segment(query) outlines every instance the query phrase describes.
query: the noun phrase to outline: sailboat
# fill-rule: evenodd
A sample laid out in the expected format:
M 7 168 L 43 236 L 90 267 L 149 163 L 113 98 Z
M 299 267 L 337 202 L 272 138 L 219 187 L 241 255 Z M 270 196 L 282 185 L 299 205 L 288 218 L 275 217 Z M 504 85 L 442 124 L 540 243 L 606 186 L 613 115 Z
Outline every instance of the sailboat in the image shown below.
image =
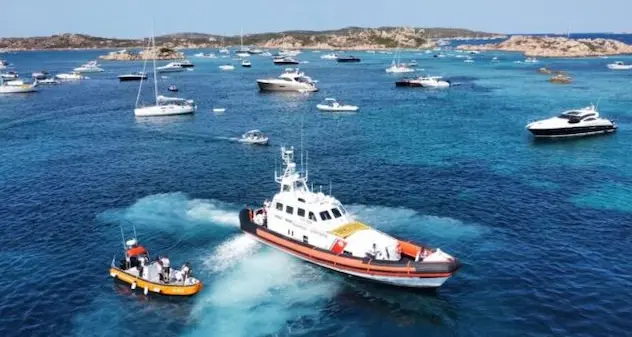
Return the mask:
M 155 104 L 142 106 L 139 106 L 139 102 L 143 84 L 143 80 L 141 78 L 134 111 L 135 116 L 140 117 L 162 116 L 166 116 L 188 114 L 192 114 L 197 110 L 194 101 L 176 97 L 169 97 L 158 95 L 158 91 L 156 65 L 155 57 L 152 57 L 154 86 Z M 155 41 L 152 30 L 152 36 L 148 44 L 151 48 L 155 50 Z M 145 59 L 143 67 L 143 73 L 145 73 L 147 59 Z
M 222 37 L 221 48 L 219 51 L 220 54 L 229 54 L 230 52 L 226 47 L 225 49 L 224 42 L 224 37 Z
M 240 41 L 240 49 L 241 50 L 237 51 L 236 56 L 244 58 L 245 57 L 249 57 L 250 55 L 249 50 L 246 48 L 244 48 L 243 41 L 243 29 L 241 30 Z
M 391 66 L 385 70 L 388 73 L 408 73 L 416 71 L 404 64 L 400 63 L 400 53 L 398 48 L 393 58 Z

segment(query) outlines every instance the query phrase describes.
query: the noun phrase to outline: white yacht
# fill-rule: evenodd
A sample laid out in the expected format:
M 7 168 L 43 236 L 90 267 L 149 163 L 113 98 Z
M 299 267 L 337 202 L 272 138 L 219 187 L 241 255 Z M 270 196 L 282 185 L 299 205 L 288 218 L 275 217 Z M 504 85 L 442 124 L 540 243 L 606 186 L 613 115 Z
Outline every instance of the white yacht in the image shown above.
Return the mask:
M 26 93 L 38 91 L 36 90 L 37 83 L 29 84 L 21 80 L 16 80 L 6 81 L 0 77 L 0 94 L 22 93 Z
M 158 67 L 156 69 L 158 73 L 177 72 L 181 72 L 186 70 L 186 68 L 179 62 L 171 62 L 164 66 Z
M 243 143 L 255 145 L 267 145 L 268 143 L 268 137 L 259 130 L 251 130 L 243 134 L 239 141 Z
M 408 73 L 415 72 L 415 69 L 409 67 L 404 64 L 395 63 L 395 61 L 393 61 L 390 67 L 385 70 L 388 73 Z
M 244 59 L 243 61 L 242 59 L 241 66 L 243 67 L 250 68 L 252 65 L 250 60 L 248 60 Z
M 428 76 L 424 77 L 421 77 L 416 80 L 418 80 L 421 87 L 426 88 L 448 88 L 451 86 L 451 82 L 447 80 L 443 80 L 441 76 Z
M 13 71 L 11 71 L 4 73 L 0 74 L 0 78 L 4 79 L 5 80 L 11 80 L 19 78 L 19 74 L 18 73 Z
M 339 102 L 334 98 L 326 98 L 324 101 L 316 106 L 318 110 L 324 111 L 345 112 L 356 112 L 359 108 L 358 106 L 350 105 Z
M 61 81 L 51 77 L 49 77 L 42 79 L 38 79 L 34 81 L 34 84 L 37 85 L 54 85 L 61 84 Z
M 91 73 L 102 72 L 105 70 L 101 68 L 98 65 L 97 61 L 89 61 L 88 63 L 84 64 L 81 66 L 73 69 L 74 72 L 81 73 Z
M 153 117 L 179 115 L 189 114 L 193 114 L 197 109 L 195 101 L 177 97 L 166 97 L 158 94 L 157 71 L 155 58 L 152 61 L 154 90 L 155 102 L 151 102 L 154 104 L 139 105 L 143 84 L 143 78 L 141 78 L 135 105 L 134 114 L 138 117 Z M 155 48 L 155 40 L 153 36 L 152 37 L 148 44 L 147 48 Z M 145 59 L 142 72 L 144 75 L 146 66 L 147 60 Z
M 234 65 L 228 64 L 223 64 L 225 65 L 220 65 L 219 68 L 220 69 L 224 71 L 230 71 L 235 69 Z
M 56 78 L 63 81 L 70 81 L 88 79 L 80 73 L 76 72 L 71 72 L 73 73 L 64 73 L 55 75 L 55 79 Z
M 615 132 L 617 127 L 615 123 L 607 119 L 600 118 L 599 114 L 594 105 L 585 108 L 566 111 L 556 117 L 551 118 L 534 122 L 527 125 L 527 129 L 536 137 L 554 138 L 557 137 L 572 137 L 594 135 Z
M 280 56 L 285 56 L 294 57 L 300 54 L 302 52 L 298 50 L 287 50 L 283 49 L 278 52 L 279 57 Z
M 49 76 L 48 72 L 44 71 L 39 71 L 41 72 L 33 72 L 32 74 L 32 78 L 36 80 L 42 80 L 48 77 Z
M 612 70 L 628 70 L 632 69 L 632 65 L 627 65 L 625 64 L 621 61 L 617 61 L 615 62 L 607 65 L 608 68 Z
M 271 201 L 264 201 L 263 207 L 256 209 L 245 208 L 239 213 L 240 227 L 242 231 L 264 244 L 310 263 L 347 275 L 392 286 L 416 288 L 438 288 L 448 280 L 460 267 L 459 260 L 437 248 L 432 248 L 384 233 L 362 222 L 346 210 L 340 201 L 334 197 L 308 188 L 308 170 L 303 168 L 298 168 L 294 160 L 294 149 L 282 147 L 281 152 L 284 168 L 282 175 L 275 174 L 275 180 L 281 186 Z
M 240 48 L 236 53 L 235 55 L 241 58 L 245 58 L 250 56 L 251 54 L 249 48 L 244 48 L 243 41 L 243 29 L 241 30 L 240 39 Z
M 259 79 L 257 83 L 261 91 L 284 91 L 307 92 L 314 92 L 318 90 L 313 80 L 302 72 L 298 69 L 288 68 L 277 78 Z
M 337 54 L 332 52 L 333 53 L 330 53 L 323 55 L 320 56 L 321 59 L 330 60 L 335 60 L 339 57 L 338 56 Z

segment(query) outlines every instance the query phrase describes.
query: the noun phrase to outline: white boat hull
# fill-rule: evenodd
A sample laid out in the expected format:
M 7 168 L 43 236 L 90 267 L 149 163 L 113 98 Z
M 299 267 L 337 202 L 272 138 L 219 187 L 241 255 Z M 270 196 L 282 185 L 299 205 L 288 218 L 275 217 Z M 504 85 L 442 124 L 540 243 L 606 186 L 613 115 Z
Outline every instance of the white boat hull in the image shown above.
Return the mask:
M 614 70 L 628 70 L 632 69 L 632 65 L 617 65 L 609 64 L 608 67 L 609 69 Z
M 186 68 L 180 67 L 175 67 L 171 68 L 156 68 L 156 71 L 159 73 L 166 73 L 177 72 L 181 72 L 186 70 Z
M 450 277 L 424 278 L 392 277 L 375 275 L 353 272 L 346 270 L 344 270 L 304 258 L 304 257 L 294 253 L 290 250 L 275 245 L 271 245 L 262 240 L 258 237 L 247 232 L 245 233 L 264 244 L 291 255 L 300 259 L 340 273 L 353 276 L 370 281 L 401 287 L 414 288 L 437 288 L 444 284 L 448 279 Z
M 274 82 L 262 80 L 258 80 L 257 83 L 261 91 L 291 92 L 314 92 L 319 90 L 314 86 L 303 83 L 295 83 L 291 82 L 281 83 L 281 81 L 277 82 Z
M 0 94 L 22 93 L 36 92 L 37 90 L 35 86 L 31 85 L 22 85 L 18 86 L 4 85 L 5 86 L 0 86 Z
M 80 67 L 78 68 L 74 68 L 73 71 L 80 73 L 94 73 L 103 72 L 104 70 L 100 68 L 84 68 Z
M 334 107 L 327 105 L 321 104 L 319 104 L 316 106 L 318 110 L 324 111 L 341 112 L 353 112 L 359 110 L 359 107 L 355 106 L 348 105 L 336 107 Z
M 170 104 L 165 105 L 151 106 L 138 108 L 134 109 L 135 116 L 140 117 L 168 116 L 190 114 L 194 113 L 196 109 L 195 106 L 186 106 Z

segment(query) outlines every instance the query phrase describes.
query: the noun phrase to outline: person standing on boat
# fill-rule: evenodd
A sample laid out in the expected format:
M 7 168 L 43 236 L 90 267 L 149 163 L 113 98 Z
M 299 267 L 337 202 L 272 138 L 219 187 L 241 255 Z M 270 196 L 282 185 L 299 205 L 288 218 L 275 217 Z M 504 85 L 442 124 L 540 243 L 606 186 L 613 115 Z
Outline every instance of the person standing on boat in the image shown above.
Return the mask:
M 168 283 L 170 279 L 170 262 L 167 256 L 165 256 L 161 258 L 162 271 L 163 277 L 163 281 L 166 283 Z

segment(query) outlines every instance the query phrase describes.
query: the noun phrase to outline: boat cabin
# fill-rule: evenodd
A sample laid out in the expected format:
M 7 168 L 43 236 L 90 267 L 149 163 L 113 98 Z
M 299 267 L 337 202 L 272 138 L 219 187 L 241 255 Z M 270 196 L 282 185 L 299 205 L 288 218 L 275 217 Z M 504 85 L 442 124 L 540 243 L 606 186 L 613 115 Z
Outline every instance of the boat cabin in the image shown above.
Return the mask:
M 599 115 L 594 106 L 576 110 L 571 110 L 563 112 L 558 118 L 567 119 L 569 123 L 578 123 L 582 121 L 585 122 L 593 121 L 599 118 Z

